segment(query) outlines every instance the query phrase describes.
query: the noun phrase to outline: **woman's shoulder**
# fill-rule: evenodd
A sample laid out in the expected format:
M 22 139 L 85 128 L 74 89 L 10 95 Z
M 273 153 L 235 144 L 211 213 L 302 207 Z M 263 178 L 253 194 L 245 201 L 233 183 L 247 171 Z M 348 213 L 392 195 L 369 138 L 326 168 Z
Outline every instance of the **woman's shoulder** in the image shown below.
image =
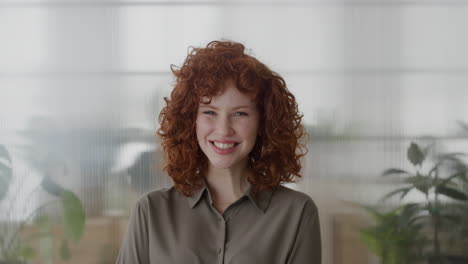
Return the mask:
M 303 192 L 294 189 L 287 186 L 282 185 L 277 188 L 273 194 L 272 199 L 272 203 L 276 203 L 283 207 L 296 208 L 300 210 L 306 210 L 311 212 L 315 212 L 318 210 L 316 205 L 314 201 L 311 196 Z
M 179 195 L 176 190 L 174 186 L 171 187 L 156 189 L 145 193 L 138 198 L 137 202 L 138 206 L 142 207 L 146 207 L 156 205 L 160 205 L 170 203 L 177 199 L 180 199 Z
M 284 185 L 280 185 L 273 194 L 279 198 L 284 199 L 291 201 L 298 202 L 313 202 L 312 197 L 307 194 L 303 192 Z

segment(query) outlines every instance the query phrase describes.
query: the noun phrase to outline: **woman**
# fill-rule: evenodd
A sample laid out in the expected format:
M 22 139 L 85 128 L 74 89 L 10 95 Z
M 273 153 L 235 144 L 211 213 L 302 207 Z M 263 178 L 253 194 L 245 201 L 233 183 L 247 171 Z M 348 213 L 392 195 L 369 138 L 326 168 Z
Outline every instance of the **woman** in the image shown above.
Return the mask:
M 280 185 L 300 178 L 300 160 L 307 151 L 302 140 L 307 135 L 302 124 L 295 97 L 289 92 L 283 79 L 252 56 L 245 54 L 243 44 L 226 41 L 212 41 L 204 48 L 193 48 L 180 69 L 170 67 L 176 78 L 175 87 L 159 117 L 160 127 L 158 134 L 161 138 L 166 162 L 164 168 L 175 184 L 172 188 L 149 192 L 139 200 L 132 213 L 126 235 L 117 259 L 117 264 L 178 263 L 202 263 L 257 264 L 262 263 L 321 264 L 321 246 L 318 210 L 310 196 Z

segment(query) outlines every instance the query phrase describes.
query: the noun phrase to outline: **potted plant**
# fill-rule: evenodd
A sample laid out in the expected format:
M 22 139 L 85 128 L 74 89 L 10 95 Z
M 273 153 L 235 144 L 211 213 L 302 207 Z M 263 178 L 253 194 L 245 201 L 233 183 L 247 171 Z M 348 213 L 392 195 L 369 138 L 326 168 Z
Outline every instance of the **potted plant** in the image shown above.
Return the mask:
M 405 242 L 417 242 L 421 246 L 415 252 L 429 264 L 462 263 L 468 263 L 468 258 L 462 254 L 454 255 L 441 249 L 441 244 L 447 245 L 449 242 L 464 241 L 467 229 L 467 206 L 468 196 L 463 188 L 468 181 L 467 176 L 467 165 L 460 157 L 464 153 L 453 153 L 438 155 L 434 155 L 430 161 L 431 147 L 421 148 L 417 143 L 411 143 L 407 152 L 407 158 L 414 168 L 413 172 L 398 168 L 391 168 L 386 170 L 381 174 L 385 177 L 397 177 L 405 185 L 383 196 L 383 201 L 398 195 L 399 202 L 403 204 L 402 209 L 393 210 L 388 213 L 379 215 L 375 212 L 368 210 L 377 219 L 376 224 L 370 230 L 381 228 L 388 228 L 385 218 L 391 218 L 392 228 L 402 228 L 392 234 L 396 236 L 410 234 L 416 231 L 414 235 L 421 238 L 420 242 L 410 240 Z M 424 200 L 419 203 L 405 203 L 404 198 L 411 190 L 423 194 Z M 369 231 L 363 230 L 364 239 L 367 243 L 371 234 L 376 239 L 384 239 Z M 384 255 L 380 254 L 384 263 L 389 261 Z M 397 226 L 394 219 L 400 219 Z M 401 223 L 405 223 L 406 228 L 401 227 Z M 429 245 L 424 243 L 429 241 Z
M 80 200 L 74 193 L 62 187 L 47 176 L 43 178 L 40 185 L 43 190 L 55 197 L 53 201 L 43 205 L 29 213 L 26 219 L 18 222 L 8 218 L 14 208 L 15 204 L 12 200 L 7 201 L 9 187 L 13 179 L 12 159 L 6 148 L 0 144 L 0 203 L 6 203 L 6 210 L 2 212 L 2 219 L 0 219 L 0 228 L 2 231 L 0 234 L 0 263 L 25 263 L 38 255 L 38 251 L 34 248 L 27 245 L 31 240 L 40 239 L 50 239 L 52 234 L 51 225 L 51 220 L 45 215 L 37 217 L 38 213 L 47 207 L 51 206 L 55 203 L 60 203 L 63 213 L 62 222 L 63 234 L 60 252 L 62 259 L 66 260 L 70 258 L 70 251 L 68 245 L 68 241 L 78 242 L 81 238 L 84 229 L 85 217 L 84 209 Z M 39 227 L 38 231 L 26 237 L 20 236 L 27 223 L 33 220 Z M 21 195 L 18 193 L 11 195 Z
M 383 264 L 411 264 L 420 260 L 420 254 L 425 239 L 420 235 L 420 231 L 423 225 L 414 221 L 417 211 L 417 204 L 407 204 L 392 210 L 384 211 L 372 207 L 364 206 L 364 208 L 372 217 L 376 224 L 361 230 L 361 237 L 371 251 L 381 258 Z

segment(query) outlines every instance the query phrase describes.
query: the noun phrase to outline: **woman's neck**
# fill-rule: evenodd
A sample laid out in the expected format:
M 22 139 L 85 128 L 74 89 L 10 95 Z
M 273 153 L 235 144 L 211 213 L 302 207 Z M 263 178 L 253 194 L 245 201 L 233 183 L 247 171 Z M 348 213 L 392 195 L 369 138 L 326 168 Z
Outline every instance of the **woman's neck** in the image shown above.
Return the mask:
M 249 173 L 251 173 L 249 169 L 245 168 L 239 169 L 216 169 L 210 168 L 205 178 L 206 182 L 214 203 L 222 204 L 228 204 L 233 202 L 240 198 L 243 195 L 250 185 L 247 179 L 248 179 Z

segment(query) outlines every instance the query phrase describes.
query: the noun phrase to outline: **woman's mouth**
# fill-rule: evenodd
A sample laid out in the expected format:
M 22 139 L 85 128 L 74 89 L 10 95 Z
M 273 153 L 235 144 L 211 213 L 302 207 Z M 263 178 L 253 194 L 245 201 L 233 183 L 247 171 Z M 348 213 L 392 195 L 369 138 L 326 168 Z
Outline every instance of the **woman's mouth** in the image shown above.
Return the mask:
M 215 152 L 219 154 L 229 154 L 236 150 L 237 146 L 241 143 L 232 143 L 228 144 L 211 141 L 210 142 Z

